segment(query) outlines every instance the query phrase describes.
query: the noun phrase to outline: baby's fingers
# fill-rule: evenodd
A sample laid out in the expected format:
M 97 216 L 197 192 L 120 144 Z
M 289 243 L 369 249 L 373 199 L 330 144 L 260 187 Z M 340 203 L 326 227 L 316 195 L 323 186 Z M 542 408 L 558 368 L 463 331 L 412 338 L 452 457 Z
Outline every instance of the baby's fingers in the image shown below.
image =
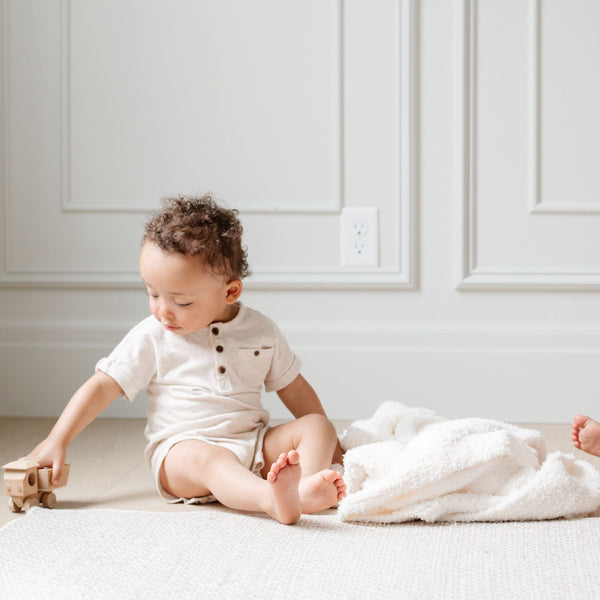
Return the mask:
M 58 485 L 60 480 L 63 468 L 63 461 L 54 461 L 52 467 L 52 485 Z

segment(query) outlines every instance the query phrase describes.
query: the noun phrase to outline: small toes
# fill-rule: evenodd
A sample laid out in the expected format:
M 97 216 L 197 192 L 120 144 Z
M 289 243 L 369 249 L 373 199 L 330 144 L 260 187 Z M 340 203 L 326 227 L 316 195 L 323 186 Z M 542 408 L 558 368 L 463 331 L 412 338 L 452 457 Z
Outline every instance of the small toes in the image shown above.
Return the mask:
M 321 473 L 322 478 L 326 481 L 333 484 L 336 478 L 336 475 L 338 475 L 335 471 L 327 470 Z
M 274 483 L 277 479 L 278 474 L 284 469 L 289 466 L 294 466 L 299 464 L 299 455 L 297 451 L 294 450 L 286 453 L 281 453 L 274 463 L 273 462 L 267 475 L 267 481 Z
M 332 483 L 339 486 L 339 482 L 343 482 L 343 477 L 339 472 L 329 469 L 321 472 L 321 477 L 329 483 Z
M 273 462 L 270 468 L 269 474 L 272 474 L 275 478 L 275 480 L 277 476 L 281 470 L 285 465 L 285 463 L 281 464 L 279 463 L 280 459 L 279 459 L 275 462 Z

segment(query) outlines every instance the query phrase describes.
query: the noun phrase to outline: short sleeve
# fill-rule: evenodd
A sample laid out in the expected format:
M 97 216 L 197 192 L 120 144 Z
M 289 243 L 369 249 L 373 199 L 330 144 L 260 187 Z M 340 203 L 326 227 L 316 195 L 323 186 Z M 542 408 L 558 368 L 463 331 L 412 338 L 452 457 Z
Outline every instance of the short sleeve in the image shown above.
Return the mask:
M 128 401 L 133 401 L 138 392 L 146 388 L 156 373 L 156 358 L 155 345 L 151 335 L 144 326 L 146 322 L 142 322 L 128 333 L 109 355 L 99 360 L 94 370 L 104 372 L 116 381 L 124 392 L 124 396 Z
M 266 392 L 277 391 L 282 389 L 294 381 L 299 374 L 301 369 L 301 361 L 291 349 L 287 341 L 275 323 L 273 323 L 274 333 L 274 350 L 273 357 L 270 369 L 265 379 L 264 385 Z

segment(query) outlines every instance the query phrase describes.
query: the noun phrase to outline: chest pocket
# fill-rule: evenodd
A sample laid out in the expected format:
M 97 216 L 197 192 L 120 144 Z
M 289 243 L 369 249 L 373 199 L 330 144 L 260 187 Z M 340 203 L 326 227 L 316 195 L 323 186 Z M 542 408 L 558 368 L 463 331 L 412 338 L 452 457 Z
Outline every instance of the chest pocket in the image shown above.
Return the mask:
M 238 375 L 243 383 L 254 388 L 260 388 L 264 382 L 270 369 L 274 351 L 273 347 L 248 347 L 244 348 L 239 348 L 237 357 L 238 363 Z

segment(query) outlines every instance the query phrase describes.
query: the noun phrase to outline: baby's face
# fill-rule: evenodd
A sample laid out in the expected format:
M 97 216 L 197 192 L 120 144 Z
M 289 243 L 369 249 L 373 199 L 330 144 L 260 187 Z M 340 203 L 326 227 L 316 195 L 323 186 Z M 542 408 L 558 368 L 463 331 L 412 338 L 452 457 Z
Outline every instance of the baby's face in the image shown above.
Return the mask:
M 223 277 L 214 274 L 205 268 L 200 259 L 175 253 L 167 253 L 151 242 L 145 242 L 140 257 L 140 274 L 148 290 L 150 310 L 157 320 L 161 322 L 166 329 L 178 335 L 184 335 L 204 328 L 214 322 L 225 322 L 231 320 L 238 310 L 233 305 L 241 294 L 242 284 L 238 278 L 228 283 Z

